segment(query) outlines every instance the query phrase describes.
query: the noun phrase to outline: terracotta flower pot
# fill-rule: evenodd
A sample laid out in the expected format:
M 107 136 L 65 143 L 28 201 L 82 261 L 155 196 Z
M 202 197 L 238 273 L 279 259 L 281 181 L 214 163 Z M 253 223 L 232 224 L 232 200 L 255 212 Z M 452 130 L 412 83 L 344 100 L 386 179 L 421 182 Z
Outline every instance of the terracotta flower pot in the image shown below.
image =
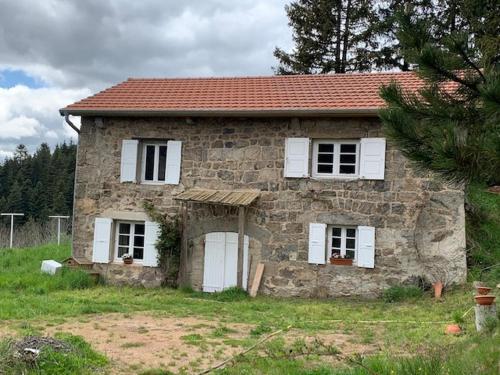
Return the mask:
M 462 331 L 459 325 L 457 324 L 450 324 L 446 326 L 445 331 L 446 334 L 457 335 L 461 333 Z
M 126 258 L 124 259 L 123 260 L 124 264 L 131 264 L 133 263 L 133 259 L 131 258 Z
M 335 265 L 339 265 L 352 266 L 353 261 L 352 259 L 340 258 L 332 258 L 334 257 L 330 258 L 330 263 Z
M 437 299 L 441 298 L 443 287 L 443 283 L 440 281 L 438 281 L 433 284 L 434 291 L 434 295 L 436 299 Z
M 483 286 L 478 286 L 476 289 L 479 295 L 488 295 L 488 294 L 491 290 L 491 288 Z
M 477 304 L 482 305 L 492 305 L 496 297 L 493 295 L 476 295 L 475 298 Z

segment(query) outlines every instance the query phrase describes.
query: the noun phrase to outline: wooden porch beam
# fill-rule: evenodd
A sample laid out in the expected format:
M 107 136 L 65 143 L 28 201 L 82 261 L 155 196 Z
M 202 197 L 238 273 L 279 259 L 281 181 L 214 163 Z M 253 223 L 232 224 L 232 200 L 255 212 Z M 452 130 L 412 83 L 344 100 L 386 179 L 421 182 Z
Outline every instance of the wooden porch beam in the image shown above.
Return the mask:
M 239 288 L 243 288 L 243 268 L 244 246 L 245 224 L 245 206 L 239 206 L 238 219 L 238 251 L 237 274 L 237 285 Z

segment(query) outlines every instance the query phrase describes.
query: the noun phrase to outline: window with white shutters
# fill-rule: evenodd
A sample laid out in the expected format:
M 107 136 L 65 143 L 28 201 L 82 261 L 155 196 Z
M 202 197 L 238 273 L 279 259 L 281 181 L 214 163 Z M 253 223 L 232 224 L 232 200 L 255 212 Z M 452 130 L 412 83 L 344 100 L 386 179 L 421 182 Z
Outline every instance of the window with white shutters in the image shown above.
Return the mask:
M 139 176 L 140 182 L 144 184 L 179 184 L 180 180 L 182 149 L 182 141 L 168 141 L 161 142 L 153 141 L 123 140 L 122 145 L 122 149 L 120 179 L 121 182 L 136 182 L 136 177 Z M 137 167 L 139 156 L 141 160 L 139 173 L 137 173 Z
M 308 262 L 312 264 L 325 264 L 327 259 L 331 257 L 336 258 L 352 259 L 355 266 L 366 268 L 374 268 L 375 262 L 375 228 L 366 226 L 350 226 L 328 225 L 320 223 L 310 223 L 309 232 L 309 245 Z
M 120 261 L 125 254 L 130 255 L 136 261 L 142 261 L 144 257 L 144 248 L 145 226 L 144 222 L 126 222 L 118 221 L 116 224 L 115 253 L 115 260 Z

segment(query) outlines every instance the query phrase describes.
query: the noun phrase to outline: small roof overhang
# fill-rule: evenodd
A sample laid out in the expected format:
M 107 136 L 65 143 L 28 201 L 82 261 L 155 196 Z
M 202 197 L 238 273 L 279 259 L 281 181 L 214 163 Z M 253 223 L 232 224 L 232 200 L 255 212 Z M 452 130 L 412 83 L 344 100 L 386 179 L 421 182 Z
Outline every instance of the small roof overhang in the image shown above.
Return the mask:
M 192 189 L 176 195 L 173 199 L 186 202 L 190 202 L 221 205 L 232 206 L 248 206 L 256 200 L 260 195 L 260 190 L 219 190 L 197 189 Z

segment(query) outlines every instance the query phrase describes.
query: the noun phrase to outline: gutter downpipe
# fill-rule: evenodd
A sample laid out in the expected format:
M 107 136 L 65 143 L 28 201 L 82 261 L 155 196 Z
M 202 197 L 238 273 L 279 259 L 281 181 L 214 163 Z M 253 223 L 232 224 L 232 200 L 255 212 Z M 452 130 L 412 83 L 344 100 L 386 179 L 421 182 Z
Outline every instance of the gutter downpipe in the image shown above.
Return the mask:
M 64 115 L 65 120 L 68 125 L 78 134 L 80 134 L 80 129 L 79 129 L 73 124 L 69 118 L 69 116 L 68 112 L 65 112 Z

